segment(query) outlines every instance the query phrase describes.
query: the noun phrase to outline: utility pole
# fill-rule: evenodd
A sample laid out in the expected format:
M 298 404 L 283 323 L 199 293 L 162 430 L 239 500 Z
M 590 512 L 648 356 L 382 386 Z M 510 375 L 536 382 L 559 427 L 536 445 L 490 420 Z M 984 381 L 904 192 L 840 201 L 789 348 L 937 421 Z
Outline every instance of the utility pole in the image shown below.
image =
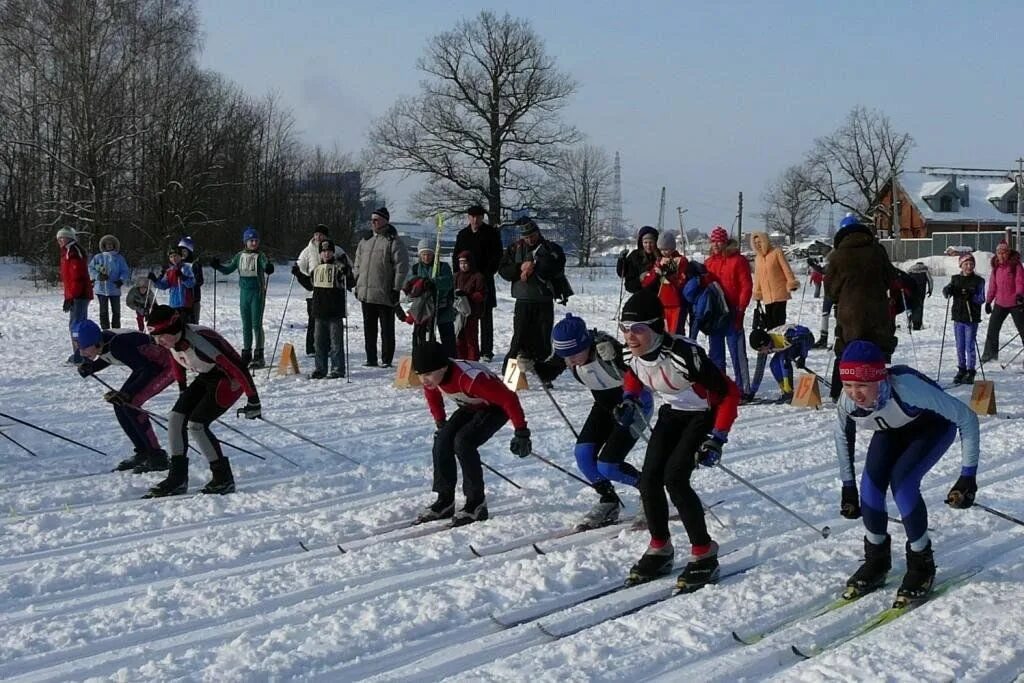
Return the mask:
M 1015 249 L 1019 250 L 1021 242 L 1022 216 L 1022 190 L 1024 190 L 1024 157 L 1017 159 L 1018 165 L 1018 172 L 1016 182 L 1016 238 Z
M 900 240 L 900 235 L 898 199 L 898 185 L 897 181 L 898 173 L 898 169 L 894 168 L 893 170 L 891 203 L 892 215 L 892 228 L 894 239 L 897 244 Z
M 689 245 L 684 226 L 683 214 L 686 213 L 689 209 L 684 209 L 680 206 L 677 207 L 680 233 L 682 237 L 684 247 L 684 251 L 688 253 L 689 249 Z
M 741 190 L 738 194 L 738 203 L 737 224 L 738 228 L 737 235 L 737 242 L 742 250 L 742 237 L 743 229 L 742 231 L 743 211 L 743 194 Z
M 666 194 L 666 189 L 663 185 L 661 192 L 659 210 L 657 228 L 660 234 L 661 230 L 662 232 L 664 221 L 664 217 Z

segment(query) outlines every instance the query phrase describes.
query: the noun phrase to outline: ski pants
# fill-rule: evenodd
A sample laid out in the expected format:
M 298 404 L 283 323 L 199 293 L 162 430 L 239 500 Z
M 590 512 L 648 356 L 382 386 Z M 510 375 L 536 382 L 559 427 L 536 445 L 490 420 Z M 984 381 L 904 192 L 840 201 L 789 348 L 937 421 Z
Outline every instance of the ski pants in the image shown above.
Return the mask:
M 395 307 L 390 305 L 366 303 L 361 304 L 363 318 L 364 344 L 367 363 L 376 366 L 378 357 L 376 344 L 379 326 L 381 340 L 380 361 L 385 364 L 390 364 L 393 360 L 395 349 Z
M 100 325 L 101 329 L 106 330 L 112 327 L 116 329 L 120 327 L 120 319 L 121 301 L 120 296 L 113 296 L 97 295 L 99 306 L 99 311 Z
M 822 301 L 821 318 L 820 331 L 821 335 L 827 335 L 829 332 L 829 319 L 834 305 L 827 293 L 826 293 Z
M 496 290 L 493 275 L 485 275 L 484 277 L 487 293 L 480 319 L 480 355 L 493 356 L 494 351 L 493 346 L 493 315 L 494 307 L 489 303 L 496 300 Z
M 264 301 L 264 292 L 259 288 L 241 288 L 240 293 L 240 305 L 243 339 L 243 351 L 251 352 L 254 348 L 261 353 L 265 345 L 263 325 Z
M 459 407 L 436 433 L 433 446 L 433 491 L 443 498 L 454 498 L 457 482 L 456 458 L 461 469 L 463 477 L 463 491 L 467 506 L 474 506 L 484 501 L 485 493 L 482 464 L 478 448 L 492 437 L 509 419 L 498 406 L 489 406 L 481 410 Z
M 794 374 L 792 362 L 790 356 L 789 349 L 785 349 L 772 354 L 771 362 L 767 363 L 773 377 L 778 384 L 783 393 L 792 393 L 794 385 Z M 762 381 L 765 364 L 764 360 L 768 354 L 760 354 L 758 361 L 759 370 L 750 388 L 751 395 L 756 394 Z
M 581 430 L 574 449 L 577 466 L 586 479 L 593 484 L 610 481 L 622 483 L 628 486 L 638 487 L 640 472 L 630 463 L 625 462 L 626 457 L 635 444 L 638 438 L 630 429 L 618 425 L 612 416 L 612 408 L 621 400 L 622 392 L 617 390 L 619 400 L 607 403 L 595 401 Z M 646 410 L 648 418 L 651 410 Z
M 75 326 L 78 322 L 87 318 L 90 299 L 74 299 L 69 314 L 69 331 L 71 335 L 72 353 L 70 360 L 77 364 L 82 363 L 82 358 L 77 345 L 74 340 L 74 330 Z
M 653 539 L 668 540 L 670 536 L 668 523 L 669 513 L 666 489 L 679 514 L 692 545 L 708 545 L 712 540 L 708 533 L 704 513 L 700 499 L 690 484 L 690 477 L 696 466 L 695 453 L 713 426 L 713 413 L 709 411 L 698 412 L 678 411 L 665 404 L 660 409 L 647 448 L 639 486 L 650 534 Z
M 456 355 L 457 349 L 453 321 L 436 323 L 438 341 L 440 342 L 446 354 L 451 358 L 462 357 Z M 412 339 L 412 348 L 414 349 L 429 338 L 430 333 L 433 329 L 434 321 L 433 320 L 420 324 L 414 325 Z
M 552 301 L 525 301 L 517 300 L 514 307 L 513 326 L 513 333 L 505 363 L 510 359 L 522 355 L 537 360 L 542 360 L 551 356 L 551 333 L 554 322 L 554 305 Z
M 164 351 L 159 357 L 151 357 L 156 369 L 148 375 L 141 388 L 132 395 L 128 405 L 114 405 L 114 413 L 119 424 L 138 452 L 153 450 L 159 450 L 160 446 L 148 415 L 139 409 L 151 398 L 161 392 L 174 381 L 172 365 L 175 361 Z
M 900 428 L 876 431 L 869 445 L 862 476 L 860 493 L 861 507 L 865 527 L 871 534 L 886 535 L 888 522 L 885 490 L 891 488 L 894 500 L 902 518 L 908 541 L 912 543 L 922 537 L 927 531 L 927 510 L 920 492 L 920 484 L 924 476 L 938 461 L 954 441 L 957 431 L 956 426 L 943 418 L 936 417 L 931 419 L 917 419 Z
M 306 330 L 305 347 L 307 356 L 315 354 L 315 335 L 316 319 L 313 315 L 312 308 L 312 298 L 306 298 L 306 306 L 308 322 Z
M 923 325 L 923 315 L 924 303 L 923 298 L 916 300 L 910 311 L 910 319 L 912 330 L 917 331 L 922 329 Z
M 482 318 L 475 315 L 470 315 L 465 321 L 463 328 L 459 333 L 456 340 L 456 354 L 454 357 L 465 360 L 476 361 L 480 359 L 480 345 L 478 341 L 478 325 Z
M 172 409 L 168 423 L 168 437 L 170 456 L 186 455 L 190 437 L 203 455 L 211 462 L 223 457 L 220 443 L 208 426 L 228 410 L 243 393 L 243 389 L 219 369 L 198 375 L 179 396 Z
M 726 335 L 716 335 L 709 337 L 708 348 L 708 354 L 713 363 L 725 373 L 726 367 L 725 347 L 728 343 L 728 349 L 733 365 L 733 377 L 740 390 L 741 394 L 745 394 L 751 391 L 748 362 L 746 352 L 746 337 L 744 329 L 740 327 L 739 329 L 731 329 Z
M 315 369 L 319 372 L 327 373 L 329 365 L 331 370 L 345 373 L 344 352 L 344 327 L 343 318 L 339 316 L 330 318 L 314 318 L 315 338 L 314 346 L 315 358 Z
M 986 359 L 990 358 L 994 359 L 998 358 L 999 338 L 1001 328 L 1007 316 L 1011 316 L 1018 332 L 1024 341 L 1024 310 L 1020 307 L 1005 308 L 994 303 L 987 330 L 983 355 Z
M 969 370 L 974 370 L 976 366 L 976 356 L 978 323 L 954 322 L 954 333 L 956 345 L 958 364 L 958 368 L 965 368 Z

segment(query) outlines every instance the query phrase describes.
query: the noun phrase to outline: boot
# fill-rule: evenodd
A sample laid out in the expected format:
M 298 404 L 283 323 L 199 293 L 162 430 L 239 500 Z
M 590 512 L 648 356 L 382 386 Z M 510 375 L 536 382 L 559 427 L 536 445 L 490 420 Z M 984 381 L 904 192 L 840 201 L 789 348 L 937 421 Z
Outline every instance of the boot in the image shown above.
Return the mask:
M 186 494 L 188 486 L 188 458 L 184 455 L 171 456 L 168 476 L 149 490 L 143 498 L 154 498 Z
M 204 494 L 229 494 L 235 492 L 235 484 L 232 472 L 228 458 L 222 456 L 209 464 L 212 475 L 212 479 L 199 491 Z
M 931 542 L 921 551 L 912 550 L 910 543 L 906 543 L 907 570 L 897 594 L 897 605 L 924 599 L 931 590 L 936 572 Z
M 967 368 L 960 366 L 957 373 L 953 379 L 953 384 L 956 385 L 965 384 L 964 379 L 967 372 Z
M 707 549 L 699 554 L 691 552 L 691 557 L 685 568 L 678 578 L 676 586 L 679 592 L 692 592 L 707 584 L 716 582 L 719 575 L 719 565 L 717 557 L 719 545 L 712 540 Z
M 813 348 L 820 349 L 826 349 L 828 346 L 828 331 L 822 331 L 817 341 L 813 346 Z
M 169 469 L 169 464 L 168 457 L 165 451 L 161 449 L 152 449 L 147 452 L 145 458 L 133 469 L 133 473 L 139 474 L 154 471 L 165 471 Z
M 963 379 L 961 383 L 967 385 L 973 385 L 975 381 L 975 377 L 976 373 L 975 369 L 968 369 L 965 374 Z
M 607 526 L 618 522 L 621 502 L 611 482 L 607 480 L 594 484 L 594 489 L 601 495 L 600 501 L 591 509 L 575 527 L 575 531 L 583 531 Z
M 454 514 L 453 520 L 451 526 L 458 527 L 489 519 L 489 515 L 485 499 L 478 502 L 473 502 L 467 501 L 464 507 Z
M 847 589 L 842 596 L 847 599 L 852 599 L 865 594 L 883 585 L 888 572 L 891 568 L 891 536 L 887 535 L 885 541 L 881 544 L 873 544 L 865 536 L 864 540 L 865 554 L 865 561 L 860 567 L 847 581 Z
M 244 349 L 240 352 L 240 356 L 242 365 L 248 367 L 252 361 L 252 353 L 250 349 Z
M 144 451 L 136 449 L 134 454 L 130 457 L 119 462 L 114 471 L 123 471 L 134 470 L 138 467 L 142 466 L 146 461 L 146 456 Z
M 259 369 L 265 367 L 264 354 L 263 348 L 259 348 L 254 351 L 253 355 L 252 360 L 248 365 L 249 369 Z
M 658 548 L 649 545 L 642 557 L 631 567 L 629 575 L 626 580 L 627 585 L 634 585 L 647 582 L 669 574 L 672 570 L 674 559 L 674 549 L 670 541 Z
M 454 514 L 454 497 L 439 495 L 436 501 L 422 510 L 413 524 L 420 524 L 433 521 L 452 518 Z

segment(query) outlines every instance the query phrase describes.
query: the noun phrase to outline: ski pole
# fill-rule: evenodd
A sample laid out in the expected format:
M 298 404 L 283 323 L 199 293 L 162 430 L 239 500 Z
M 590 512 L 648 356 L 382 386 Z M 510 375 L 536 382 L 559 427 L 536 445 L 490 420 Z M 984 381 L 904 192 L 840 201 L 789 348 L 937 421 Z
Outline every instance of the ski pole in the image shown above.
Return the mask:
M 494 474 L 510 484 L 517 489 L 521 489 L 523 488 L 510 478 L 495 468 L 489 465 L 481 460 L 481 465 L 488 470 Z
M 1008 362 L 1000 364 L 1000 369 L 1004 369 L 1013 363 L 1024 351 L 1024 345 Z
M 975 336 L 974 343 L 976 358 L 980 360 L 981 354 L 976 335 Z M 986 380 L 984 368 L 984 365 L 979 362 L 978 365 L 982 375 L 982 381 Z
M 108 456 L 109 454 L 54 432 L 43 428 L 5 413 L 0 413 L 0 417 L 4 417 L 24 426 L 28 427 L 62 440 L 73 444 L 104 456 Z
M 947 302 L 946 313 L 943 328 L 937 372 L 935 379 L 936 383 L 940 383 L 940 380 L 946 333 L 948 325 L 950 308 L 952 299 L 952 295 L 951 297 L 947 297 Z
M 216 422 L 220 425 L 233 432 L 245 439 L 268 451 L 296 467 L 301 469 L 300 465 L 282 454 L 273 448 L 238 429 L 232 426 L 223 420 L 217 418 Z
M 549 459 L 533 451 L 531 454 L 541 461 L 553 468 L 558 470 L 570 477 L 582 483 L 588 487 L 594 488 L 594 484 L 561 466 Z
M 719 462 L 716 466 L 727 474 L 759 495 L 766 499 L 798 520 L 803 524 L 813 529 L 824 538 L 828 538 L 831 532 L 830 527 L 826 526 L 819 529 L 791 509 L 760 489 Z
M 907 303 L 905 292 L 901 289 L 901 295 L 906 312 L 906 316 L 908 327 L 908 332 L 910 336 L 915 367 L 919 365 L 916 343 L 913 333 L 912 313 Z
M 1024 520 L 1015 517 L 980 503 L 975 502 L 973 505 L 991 514 L 1024 527 Z
M 283 311 L 270 362 L 267 367 L 267 372 L 266 381 L 269 381 L 274 365 L 274 361 L 278 347 L 290 299 L 290 295 L 296 278 L 293 274 L 290 280 Z M 266 289 L 264 292 L 264 308 L 266 303 Z
M 545 393 L 576 439 L 579 440 L 579 434 L 568 418 L 548 387 L 541 380 L 541 386 Z M 537 379 L 540 379 L 539 374 Z
M 804 284 L 801 288 L 801 294 L 800 303 L 798 309 L 797 324 L 800 325 L 802 315 L 802 311 L 804 304 L 807 289 L 809 282 Z
M 20 443 L 0 429 L 0 437 L 2 437 L 13 443 L 33 457 L 38 457 L 38 455 Z
M 1014 334 L 1011 338 L 998 349 L 997 354 L 1001 351 L 1020 336 L 1020 332 Z
M 328 447 L 295 431 L 268 419 L 262 416 L 259 419 L 270 425 L 275 427 L 310 444 L 343 458 L 357 465 L 362 466 L 361 462 L 336 450 Z

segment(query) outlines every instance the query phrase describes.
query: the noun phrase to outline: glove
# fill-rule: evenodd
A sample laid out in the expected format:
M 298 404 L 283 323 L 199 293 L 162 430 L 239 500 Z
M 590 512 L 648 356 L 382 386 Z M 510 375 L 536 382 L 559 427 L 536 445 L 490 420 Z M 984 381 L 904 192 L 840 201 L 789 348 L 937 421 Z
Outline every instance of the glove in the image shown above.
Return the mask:
M 415 323 L 415 319 L 413 315 L 408 313 L 404 316 L 403 321 L 406 323 L 410 325 L 414 325 Z
M 63 303 L 63 307 L 62 307 L 64 312 L 70 312 L 72 307 L 73 301 L 72 299 L 65 299 Z
M 991 302 L 986 302 L 984 308 L 986 314 L 991 315 L 992 311 L 992 306 Z
M 953 292 L 951 283 L 942 288 L 942 293 L 945 298 L 949 298 Z
M 642 415 L 642 410 L 641 406 L 637 400 L 630 398 L 626 398 L 613 409 L 613 416 L 619 427 L 628 428 L 636 421 L 638 415 Z
M 293 276 L 297 277 L 301 274 L 301 270 L 297 265 L 293 265 L 290 272 Z
M 261 418 L 261 406 L 259 398 L 249 397 L 245 406 L 237 410 L 237 415 L 243 415 L 247 419 L 256 419 Z
M 596 344 L 596 350 L 599 357 L 601 359 L 608 362 L 612 362 L 616 360 L 617 356 L 617 350 L 614 344 L 609 341 L 601 341 Z
M 78 373 L 82 378 L 86 378 L 91 375 L 95 372 L 93 364 L 89 360 L 85 360 L 77 366 Z
M 150 271 L 147 276 L 149 280 L 153 282 L 157 282 L 159 278 L 151 271 Z
M 114 285 L 119 288 L 121 288 L 123 285 L 124 284 L 122 280 L 116 280 L 115 282 L 114 280 Z
M 945 502 L 951 507 L 959 509 L 965 509 L 971 507 L 974 502 L 977 490 L 976 477 L 967 475 L 961 475 L 949 492 Z
M 514 435 L 510 443 L 510 451 L 521 458 L 525 458 L 532 454 L 532 449 L 531 434 L 529 428 L 523 427 L 515 430 Z
M 534 359 L 529 357 L 520 355 L 516 357 L 517 366 L 524 372 L 530 372 L 534 371 L 535 367 L 535 363 Z
M 275 265 L 271 262 L 269 260 L 265 268 L 265 272 L 268 276 L 269 275 L 273 274 L 275 270 Z
M 100 273 L 98 276 L 98 280 L 102 282 L 106 282 L 109 278 L 108 274 L 104 273 Z
M 400 297 L 400 290 L 394 290 L 390 293 L 390 297 L 392 305 L 398 305 Z
M 708 435 L 698 448 L 695 459 L 695 464 L 707 467 L 712 467 L 716 465 L 720 462 L 722 453 L 722 447 L 725 441 L 720 433 L 714 432 Z
M 843 485 L 841 495 L 841 503 L 840 512 L 841 516 L 847 519 L 857 519 L 861 517 L 861 511 L 859 503 L 859 496 L 858 491 L 855 485 Z
M 123 405 L 131 401 L 131 396 L 130 396 L 124 392 L 116 390 L 109 390 L 103 396 L 104 400 L 116 406 L 119 405 Z
M 221 263 L 219 259 L 220 258 L 214 257 L 210 259 L 210 266 L 215 269 L 219 269 L 221 267 Z
M 432 437 L 436 439 L 441 429 L 443 429 L 446 424 L 446 419 L 442 419 L 438 420 L 435 420 L 435 430 Z

